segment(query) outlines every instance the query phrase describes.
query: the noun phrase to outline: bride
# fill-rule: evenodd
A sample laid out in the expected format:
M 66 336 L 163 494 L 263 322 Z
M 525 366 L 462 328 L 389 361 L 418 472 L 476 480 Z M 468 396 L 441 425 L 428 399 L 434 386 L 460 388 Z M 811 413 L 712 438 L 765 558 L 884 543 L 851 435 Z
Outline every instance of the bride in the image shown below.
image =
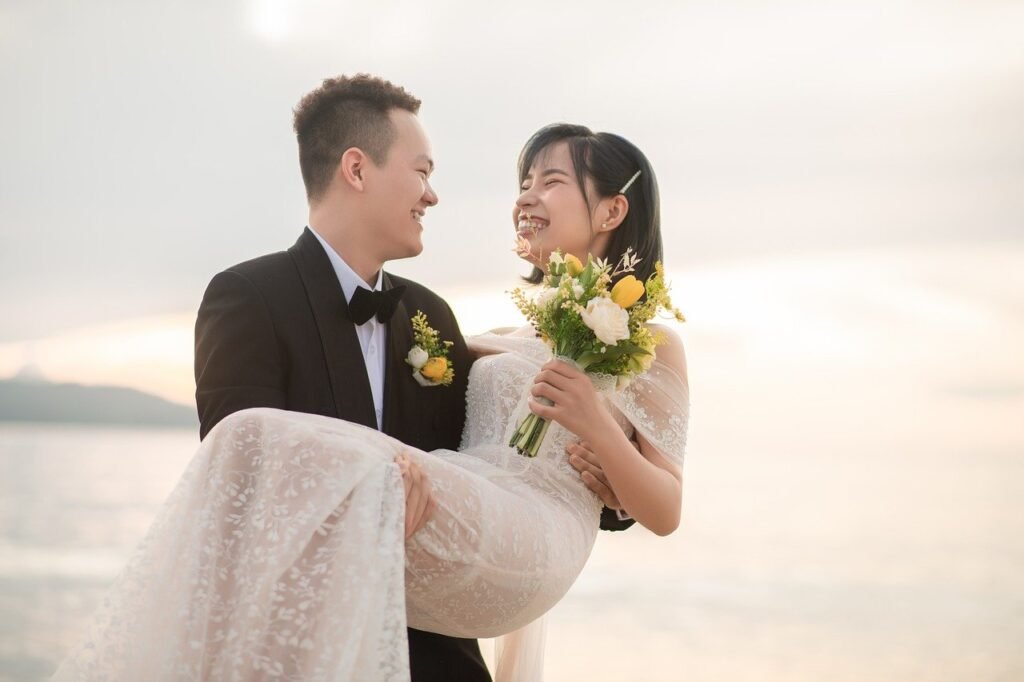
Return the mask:
M 660 536 L 675 531 L 680 518 L 681 472 L 688 417 L 686 370 L 682 342 L 669 328 L 652 367 L 623 390 L 599 392 L 584 373 L 558 360 L 529 327 L 506 334 L 486 334 L 466 340 L 478 358 L 470 371 L 465 426 L 459 451 L 418 451 L 372 428 L 328 417 L 267 408 L 244 409 L 224 418 L 206 437 L 171 496 L 101 608 L 86 644 L 64 663 L 56 679 L 137 680 L 176 679 L 400 680 L 409 678 L 407 627 L 458 637 L 502 637 L 497 679 L 538 680 L 541 660 L 541 617 L 565 595 L 587 561 L 597 534 L 602 501 L 581 481 L 568 456 L 584 441 L 630 516 Z M 629 246 L 643 256 L 635 274 L 644 281 L 662 255 L 656 176 L 641 151 L 621 137 L 568 124 L 542 128 L 528 141 L 519 159 L 521 191 L 513 209 L 513 224 L 530 245 L 519 254 L 534 266 L 533 281 L 540 281 L 549 254 L 556 248 L 585 260 L 589 253 L 615 262 Z M 427 525 L 407 539 L 403 530 L 405 504 L 402 471 L 411 461 L 430 479 L 435 507 Z M 525 458 L 507 445 L 514 429 L 530 410 L 554 422 L 536 458 Z

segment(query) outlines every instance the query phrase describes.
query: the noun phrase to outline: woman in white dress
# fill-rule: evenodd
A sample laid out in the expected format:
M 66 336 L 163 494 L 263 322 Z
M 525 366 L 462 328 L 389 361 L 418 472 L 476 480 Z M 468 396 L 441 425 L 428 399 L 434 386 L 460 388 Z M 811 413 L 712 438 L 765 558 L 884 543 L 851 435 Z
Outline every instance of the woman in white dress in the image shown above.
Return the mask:
M 403 680 L 409 677 L 406 626 L 458 637 L 501 637 L 498 680 L 539 680 L 542 658 L 540 617 L 562 598 L 584 566 L 596 537 L 602 503 L 584 484 L 569 460 L 578 441 L 586 442 L 627 513 L 651 530 L 664 536 L 678 527 L 688 404 L 685 358 L 680 340 L 669 328 L 652 367 L 623 390 L 599 392 L 583 372 L 551 358 L 550 349 L 527 327 L 506 335 L 489 334 L 467 340 L 480 357 L 470 372 L 465 429 L 459 451 L 419 452 L 377 431 L 337 419 L 263 408 L 244 410 L 225 418 L 206 438 L 151 529 L 102 605 L 88 640 L 58 671 L 57 679 L 134 680 L 180 679 Z M 534 282 L 555 248 L 585 260 L 588 253 L 615 261 L 630 246 L 643 258 L 635 273 L 643 281 L 662 255 L 655 174 L 643 154 L 624 138 L 571 125 L 554 125 L 535 133 L 520 156 L 521 193 L 512 212 L 516 229 L 532 246 L 522 256 L 534 265 Z M 436 507 L 427 525 L 406 540 L 402 458 L 411 459 L 430 480 Z M 530 409 L 553 422 L 537 458 L 525 458 L 507 445 L 513 430 Z M 544 396 L 554 403 L 550 408 L 532 399 Z

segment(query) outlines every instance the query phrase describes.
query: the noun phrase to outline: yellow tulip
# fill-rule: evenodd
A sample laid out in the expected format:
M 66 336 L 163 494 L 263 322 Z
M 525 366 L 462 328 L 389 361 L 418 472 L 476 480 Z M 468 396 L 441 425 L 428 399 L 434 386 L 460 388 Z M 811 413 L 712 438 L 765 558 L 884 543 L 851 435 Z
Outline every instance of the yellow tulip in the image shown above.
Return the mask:
M 420 371 L 423 376 L 431 381 L 438 382 L 442 380 L 448 368 L 448 363 L 446 358 L 442 357 L 430 357 L 423 366 Z
M 627 309 L 636 303 L 643 295 L 645 290 L 642 282 L 632 275 L 628 275 L 617 282 L 612 289 L 611 294 L 612 300 L 622 308 Z
M 564 261 L 566 268 L 568 274 L 573 277 L 577 276 L 583 271 L 584 267 L 580 260 L 572 254 L 566 254 L 564 257 Z

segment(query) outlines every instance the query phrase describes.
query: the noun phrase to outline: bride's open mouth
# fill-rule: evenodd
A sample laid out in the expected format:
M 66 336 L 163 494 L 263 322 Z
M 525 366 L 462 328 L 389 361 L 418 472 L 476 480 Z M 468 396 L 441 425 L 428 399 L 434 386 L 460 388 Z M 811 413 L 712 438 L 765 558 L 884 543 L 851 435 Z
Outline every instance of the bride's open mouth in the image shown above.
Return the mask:
M 517 223 L 516 231 L 519 236 L 534 235 L 540 231 L 547 227 L 547 221 L 533 217 L 526 218 L 521 216 Z

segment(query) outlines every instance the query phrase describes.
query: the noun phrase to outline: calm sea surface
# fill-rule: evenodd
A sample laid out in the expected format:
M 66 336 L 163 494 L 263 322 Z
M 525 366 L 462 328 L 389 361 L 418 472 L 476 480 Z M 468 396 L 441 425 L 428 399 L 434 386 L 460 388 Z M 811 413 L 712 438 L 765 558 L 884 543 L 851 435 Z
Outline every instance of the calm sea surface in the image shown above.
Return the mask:
M 548 680 L 730 680 L 1024 680 L 1024 469 L 1020 452 L 996 447 L 971 452 L 955 448 L 866 453 L 787 447 L 748 448 L 729 438 L 722 433 L 693 436 L 686 472 L 683 528 L 667 539 L 640 530 L 602 535 L 589 566 L 565 600 L 549 615 Z M 192 431 L 0 425 L 0 680 L 38 680 L 53 671 L 194 451 L 198 440 Z

